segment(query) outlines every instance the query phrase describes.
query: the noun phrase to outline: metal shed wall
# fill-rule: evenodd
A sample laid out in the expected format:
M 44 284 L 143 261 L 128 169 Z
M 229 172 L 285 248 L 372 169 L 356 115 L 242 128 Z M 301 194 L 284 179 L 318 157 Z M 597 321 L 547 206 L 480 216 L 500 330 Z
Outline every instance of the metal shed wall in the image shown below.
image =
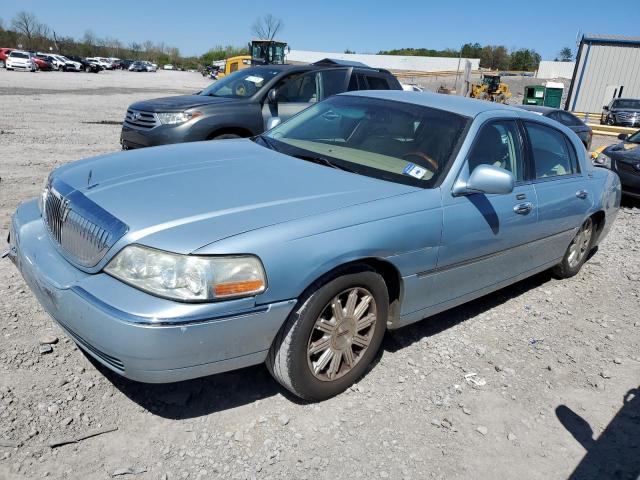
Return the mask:
M 394 70 L 400 70 L 432 72 L 437 71 L 456 71 L 459 64 L 461 72 L 464 68 L 466 58 L 462 58 L 459 63 L 459 58 L 435 57 L 404 56 L 366 54 L 351 54 L 295 50 L 291 50 L 286 56 L 286 61 L 305 63 L 312 63 L 327 58 L 361 62 L 373 68 L 380 68 Z M 472 65 L 472 70 L 478 70 L 480 59 L 468 59 Z
M 636 42 L 627 40 L 618 42 L 614 39 L 583 39 L 580 45 L 578 61 L 574 73 L 570 95 L 567 100 L 566 109 L 574 111 L 600 113 L 605 101 L 605 90 L 608 85 L 624 85 L 622 97 L 629 97 L 640 98 L 640 42 Z

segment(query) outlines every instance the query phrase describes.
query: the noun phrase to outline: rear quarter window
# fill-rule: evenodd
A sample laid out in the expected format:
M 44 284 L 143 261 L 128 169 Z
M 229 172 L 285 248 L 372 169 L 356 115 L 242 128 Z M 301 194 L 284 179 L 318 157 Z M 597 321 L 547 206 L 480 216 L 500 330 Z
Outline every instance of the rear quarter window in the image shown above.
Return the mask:
M 381 77 L 373 76 L 366 76 L 367 81 L 369 89 L 374 90 L 389 90 L 389 85 L 386 79 Z

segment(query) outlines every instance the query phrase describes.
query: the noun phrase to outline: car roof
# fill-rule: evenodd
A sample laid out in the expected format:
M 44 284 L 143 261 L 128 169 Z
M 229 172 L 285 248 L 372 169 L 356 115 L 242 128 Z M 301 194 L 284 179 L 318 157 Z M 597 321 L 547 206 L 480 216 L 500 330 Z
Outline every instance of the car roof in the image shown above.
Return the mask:
M 448 95 L 429 92 L 421 92 L 397 90 L 368 90 L 366 91 L 353 91 L 340 94 L 341 95 L 349 95 L 376 98 L 401 102 L 445 110 L 465 116 L 470 117 L 474 117 L 483 112 L 495 110 L 504 110 L 514 112 L 520 114 L 525 112 L 514 107 L 506 105 L 463 97 L 455 95 Z
M 535 112 L 539 112 L 543 114 L 547 114 L 556 111 L 561 110 L 556 108 L 546 106 L 532 105 L 517 105 L 516 108 L 520 108 L 521 109 Z

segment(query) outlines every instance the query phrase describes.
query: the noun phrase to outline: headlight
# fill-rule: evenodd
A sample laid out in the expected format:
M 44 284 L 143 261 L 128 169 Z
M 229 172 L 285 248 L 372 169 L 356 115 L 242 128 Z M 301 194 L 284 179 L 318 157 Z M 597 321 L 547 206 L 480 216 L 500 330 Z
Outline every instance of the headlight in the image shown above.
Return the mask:
M 136 245 L 126 246 L 105 268 L 105 272 L 135 287 L 152 294 L 180 301 L 207 301 L 256 295 L 266 290 L 266 277 L 262 264 L 258 258 L 253 256 L 196 256 L 175 254 Z
M 202 115 L 202 113 L 197 111 L 195 112 L 169 112 L 157 113 L 158 118 L 162 124 L 181 124 L 198 117 Z
M 600 152 L 594 160 L 594 165 L 601 166 L 611 169 L 612 164 L 611 159 L 610 157 Z

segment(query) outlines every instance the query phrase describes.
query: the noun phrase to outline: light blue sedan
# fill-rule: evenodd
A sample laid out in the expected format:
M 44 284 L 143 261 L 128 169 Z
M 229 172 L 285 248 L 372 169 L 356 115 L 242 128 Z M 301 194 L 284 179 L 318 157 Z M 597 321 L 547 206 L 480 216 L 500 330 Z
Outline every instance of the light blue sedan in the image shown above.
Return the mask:
M 621 198 L 620 181 L 613 171 L 592 167 L 577 135 L 557 122 L 510 107 L 452 96 L 398 91 L 342 94 L 321 102 L 256 138 L 174 145 L 108 155 L 68 164 L 51 173 L 40 199 L 22 204 L 12 218 L 9 255 L 44 308 L 87 354 L 122 376 L 145 382 L 172 382 L 263 363 L 283 386 L 304 399 L 319 400 L 338 394 L 360 378 L 378 350 L 386 329 L 399 328 L 496 290 L 549 268 L 562 279 L 576 274 L 612 226 Z

